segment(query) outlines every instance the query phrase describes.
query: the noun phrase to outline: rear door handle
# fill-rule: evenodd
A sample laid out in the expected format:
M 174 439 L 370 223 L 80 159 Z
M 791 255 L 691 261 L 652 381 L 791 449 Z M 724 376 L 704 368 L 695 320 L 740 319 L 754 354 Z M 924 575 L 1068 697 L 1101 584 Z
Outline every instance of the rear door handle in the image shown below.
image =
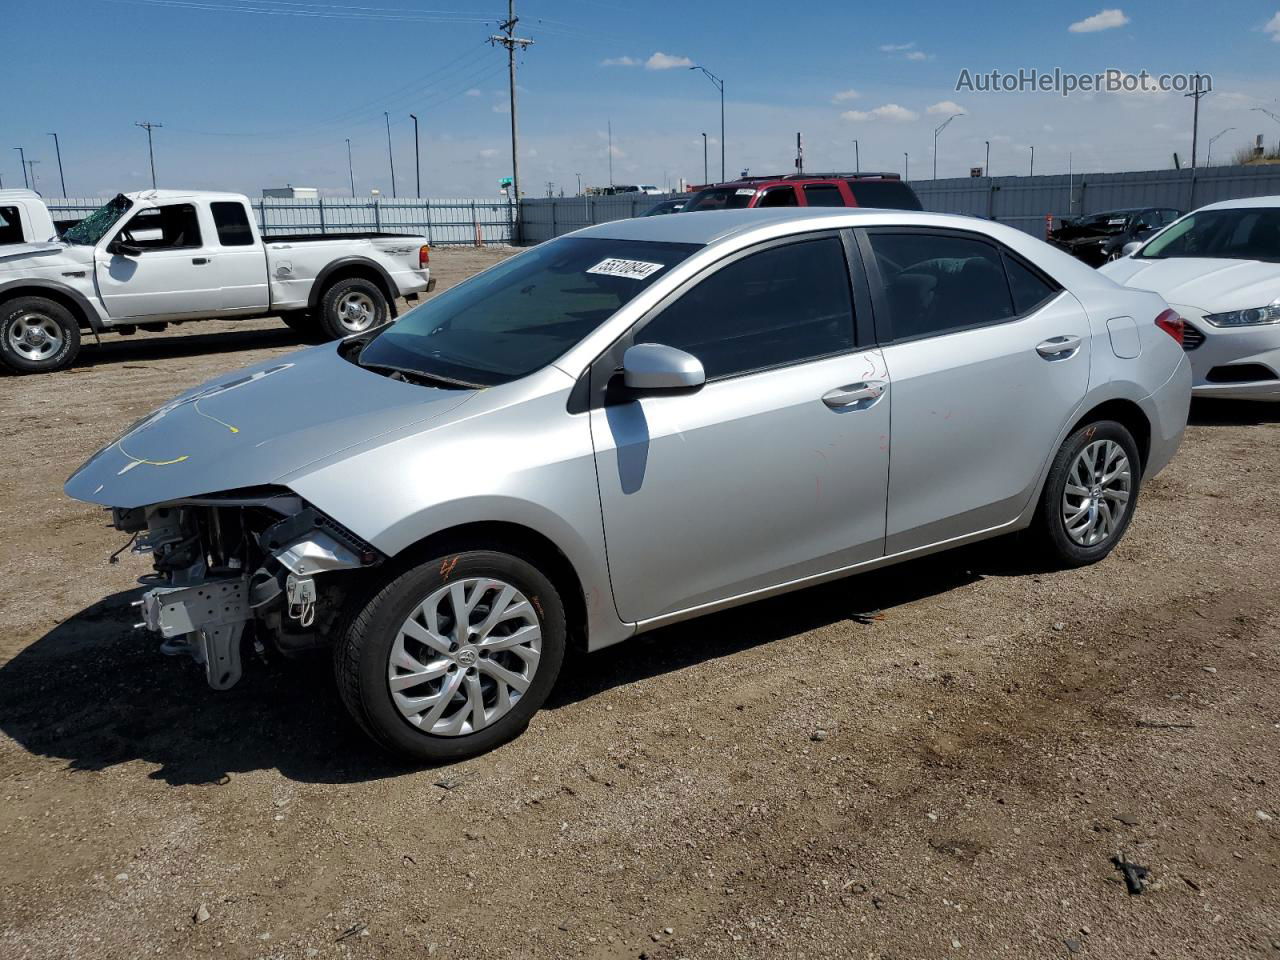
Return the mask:
M 192 263 L 195 265 L 205 265 L 210 262 L 210 258 L 204 257 L 197 257 L 192 259 Z
M 861 403 L 865 403 L 864 409 L 874 404 L 884 393 L 887 387 L 887 381 L 866 381 L 847 385 L 830 390 L 822 396 L 822 402 L 832 409 L 845 409 Z
M 1080 348 L 1082 341 L 1079 336 L 1065 335 L 1050 338 L 1038 344 L 1036 350 L 1043 357 L 1050 359 L 1057 358 L 1064 354 L 1073 353 Z

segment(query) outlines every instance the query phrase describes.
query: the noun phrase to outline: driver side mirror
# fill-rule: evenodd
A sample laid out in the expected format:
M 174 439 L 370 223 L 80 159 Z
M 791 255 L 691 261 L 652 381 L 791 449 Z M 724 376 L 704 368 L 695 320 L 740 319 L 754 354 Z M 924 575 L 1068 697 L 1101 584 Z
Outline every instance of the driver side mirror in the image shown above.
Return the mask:
M 135 257 L 140 256 L 143 251 L 140 247 L 127 243 L 119 239 L 115 239 L 106 248 L 108 253 L 121 256 L 130 257 Z
M 1121 250 L 1121 255 L 1125 257 L 1131 256 L 1135 252 L 1140 249 L 1143 244 L 1139 241 L 1131 241 L 1124 244 Z
M 689 353 L 666 345 L 651 343 L 635 344 L 627 349 L 623 356 L 624 383 L 628 389 L 642 392 L 695 389 L 704 385 L 707 380 L 702 362 Z

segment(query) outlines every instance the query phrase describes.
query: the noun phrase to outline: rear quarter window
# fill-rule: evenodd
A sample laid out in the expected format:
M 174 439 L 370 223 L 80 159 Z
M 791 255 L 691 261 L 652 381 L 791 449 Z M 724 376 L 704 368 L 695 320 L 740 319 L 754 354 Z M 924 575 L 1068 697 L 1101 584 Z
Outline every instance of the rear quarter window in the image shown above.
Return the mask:
M 897 181 L 850 181 L 848 185 L 853 195 L 856 204 L 860 207 L 874 207 L 890 209 L 923 210 L 922 205 L 912 189 L 905 184 Z
M 15 206 L 0 206 L 0 244 L 14 244 L 23 242 L 23 232 L 19 208 Z

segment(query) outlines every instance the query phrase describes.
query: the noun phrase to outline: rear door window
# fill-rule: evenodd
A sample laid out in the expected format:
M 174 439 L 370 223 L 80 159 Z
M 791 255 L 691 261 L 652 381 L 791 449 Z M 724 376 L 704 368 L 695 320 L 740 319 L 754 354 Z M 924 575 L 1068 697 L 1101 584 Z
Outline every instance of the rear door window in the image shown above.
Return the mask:
M 1057 295 L 1062 288 L 1006 252 L 1003 257 L 1016 314 L 1021 316 L 1030 314 Z
M 766 191 L 756 205 L 758 207 L 789 207 L 798 206 L 798 200 L 794 188 L 789 185 L 770 188 Z
M 901 234 L 874 232 L 868 234 L 879 271 L 891 327 L 891 339 L 900 340 L 934 336 L 1011 319 L 1016 314 L 1000 253 L 993 245 L 969 236 L 938 232 Z
M 842 207 L 846 205 L 838 186 L 832 182 L 823 184 L 807 184 L 802 187 L 807 205 L 811 207 Z

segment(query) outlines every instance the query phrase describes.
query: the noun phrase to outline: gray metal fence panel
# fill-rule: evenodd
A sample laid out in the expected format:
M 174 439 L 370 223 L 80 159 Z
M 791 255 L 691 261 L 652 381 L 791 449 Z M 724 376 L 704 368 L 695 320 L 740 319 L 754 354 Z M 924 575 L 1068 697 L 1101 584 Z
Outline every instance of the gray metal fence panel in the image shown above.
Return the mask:
M 512 240 L 512 205 L 504 200 L 461 198 L 388 199 L 322 198 L 309 199 L 260 198 L 249 201 L 264 238 L 285 234 L 320 235 L 349 232 L 413 233 L 425 236 L 432 245 L 509 244 Z M 55 220 L 82 219 L 105 202 L 100 198 L 46 199 Z

